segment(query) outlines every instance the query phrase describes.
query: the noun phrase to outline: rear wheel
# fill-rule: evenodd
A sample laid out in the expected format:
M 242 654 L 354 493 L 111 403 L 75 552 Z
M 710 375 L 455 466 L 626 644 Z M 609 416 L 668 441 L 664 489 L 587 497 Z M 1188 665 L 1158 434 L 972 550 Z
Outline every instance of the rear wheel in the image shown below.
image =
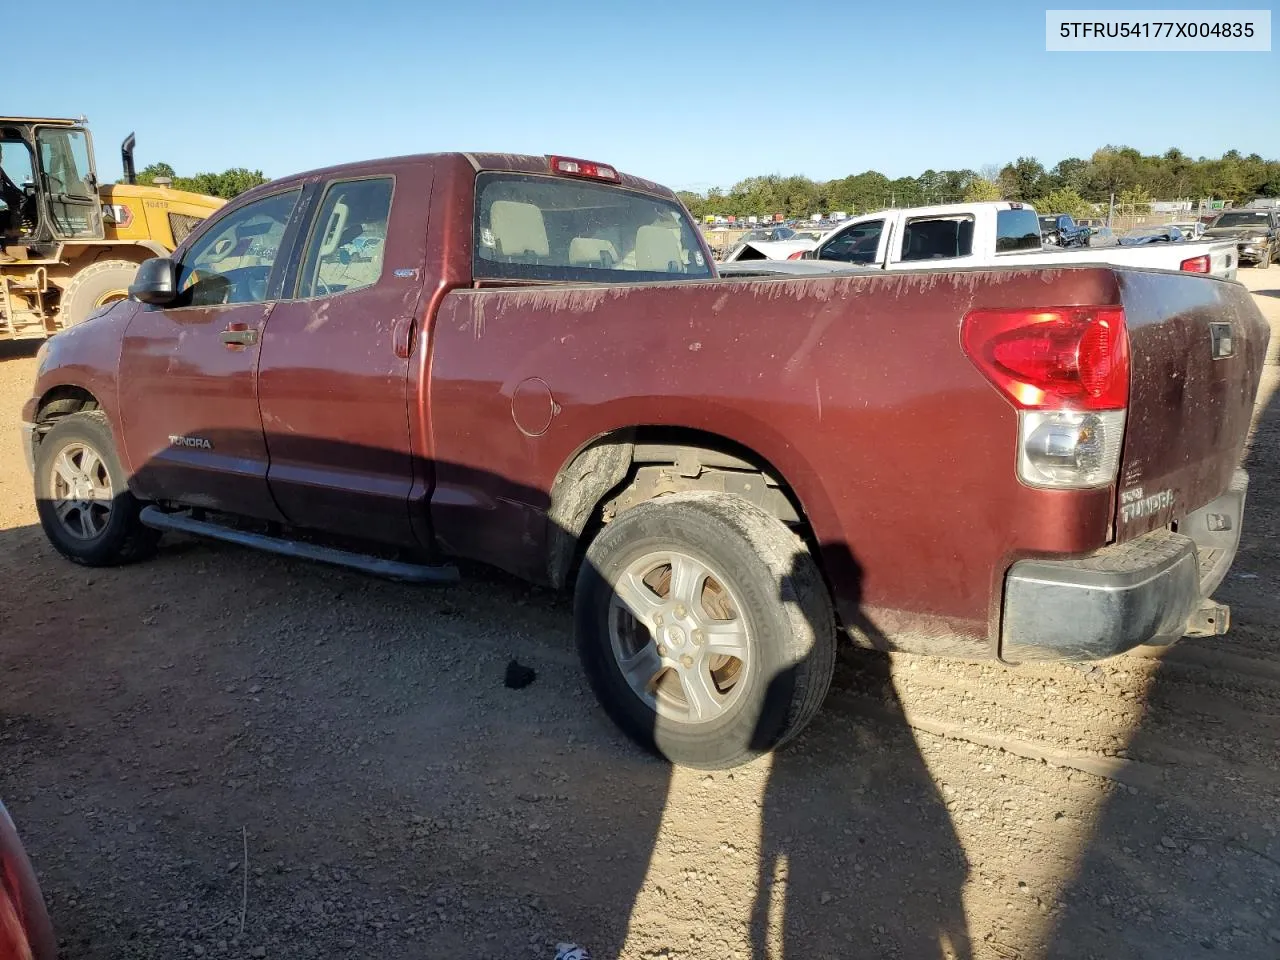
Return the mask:
M 96 310 L 111 303 L 128 298 L 128 289 L 137 271 L 138 264 L 121 260 L 105 260 L 85 267 L 74 276 L 61 295 L 60 322 L 63 329 L 81 323 Z
M 665 496 L 625 511 L 599 534 L 588 550 L 575 587 L 575 630 L 580 657 L 594 692 L 609 716 L 636 742 L 675 763 L 700 768 L 724 768 L 744 763 L 789 741 L 815 716 L 829 687 L 834 669 L 836 640 L 831 600 L 806 545 L 780 522 L 745 500 L 720 494 L 690 493 Z
M 38 513 L 46 536 L 62 555 L 75 562 L 91 566 L 117 565 L 145 558 L 153 552 L 161 534 L 143 525 L 139 518 L 141 503 L 127 490 L 127 478 L 115 450 L 107 417 L 98 410 L 73 414 L 58 421 L 43 438 L 35 454 L 35 490 Z

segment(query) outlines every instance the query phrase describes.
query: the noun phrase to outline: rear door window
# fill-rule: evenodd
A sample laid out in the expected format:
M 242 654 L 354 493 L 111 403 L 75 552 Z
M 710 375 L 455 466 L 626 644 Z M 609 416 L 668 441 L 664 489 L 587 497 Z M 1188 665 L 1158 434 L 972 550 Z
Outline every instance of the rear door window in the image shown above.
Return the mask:
M 381 278 L 384 262 L 385 245 L 393 191 L 392 177 L 333 182 L 327 189 L 308 242 L 305 260 L 299 276 L 297 297 L 304 298 L 333 295 L 373 286 Z
M 908 220 L 903 232 L 901 261 L 925 261 L 966 257 L 972 254 L 974 219 L 972 215 L 963 214 L 937 217 L 924 217 Z
M 548 176 L 484 172 L 477 177 L 473 269 L 475 278 L 541 281 L 616 282 L 674 279 L 709 278 L 712 272 L 692 226 L 678 203 L 618 186 Z

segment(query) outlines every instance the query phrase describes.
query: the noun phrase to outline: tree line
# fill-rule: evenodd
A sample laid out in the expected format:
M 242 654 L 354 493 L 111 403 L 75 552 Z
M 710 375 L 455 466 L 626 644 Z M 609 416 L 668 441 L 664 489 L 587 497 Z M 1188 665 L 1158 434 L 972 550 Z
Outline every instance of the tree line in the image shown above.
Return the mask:
M 1191 158 L 1175 147 L 1160 155 L 1145 155 L 1132 147 L 1106 146 L 1097 150 L 1087 159 L 1069 157 L 1048 169 L 1034 157 L 1021 157 L 1001 167 L 989 166 L 979 170 L 927 170 L 918 176 L 891 179 L 875 170 L 823 182 L 796 175 L 749 176 L 726 191 L 715 187 L 703 194 L 681 190 L 680 197 L 694 216 L 719 215 L 749 216 L 782 213 L 791 218 L 840 211 L 855 214 L 884 208 L 954 202 L 1001 199 L 1033 203 L 1042 213 L 1068 213 L 1078 217 L 1093 215 L 1095 204 L 1108 204 L 1112 199 L 1132 211 L 1141 211 L 1153 199 L 1225 200 L 1236 205 L 1257 197 L 1280 197 L 1280 160 L 1265 160 L 1259 155 L 1230 150 L 1218 158 Z
M 147 166 L 137 174 L 137 183 L 151 186 L 157 178 L 168 177 L 171 181 L 170 186 L 174 189 L 222 198 L 229 200 L 243 192 L 268 181 L 261 170 L 251 170 L 241 167 L 231 168 L 220 173 L 204 172 L 189 176 L 178 176 L 172 166 L 161 161 Z

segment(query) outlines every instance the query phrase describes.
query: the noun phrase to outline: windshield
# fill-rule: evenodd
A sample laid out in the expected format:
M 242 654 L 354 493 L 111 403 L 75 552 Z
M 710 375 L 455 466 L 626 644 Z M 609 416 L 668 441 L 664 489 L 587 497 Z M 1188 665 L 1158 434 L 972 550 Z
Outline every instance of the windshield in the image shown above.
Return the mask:
M 566 178 L 525 174 L 483 173 L 477 177 L 473 273 L 476 278 L 596 282 L 632 282 L 661 279 L 710 278 L 711 268 L 692 226 L 677 202 L 618 187 Z
M 1248 212 L 1243 211 L 1232 213 L 1225 213 L 1218 217 L 1211 226 L 1216 227 L 1227 227 L 1252 226 L 1265 227 L 1268 215 L 1266 211 L 1260 211 Z

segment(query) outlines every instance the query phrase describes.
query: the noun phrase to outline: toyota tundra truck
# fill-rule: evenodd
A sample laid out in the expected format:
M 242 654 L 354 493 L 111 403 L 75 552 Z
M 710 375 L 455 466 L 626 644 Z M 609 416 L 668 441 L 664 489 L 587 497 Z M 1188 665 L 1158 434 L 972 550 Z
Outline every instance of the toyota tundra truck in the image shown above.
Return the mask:
M 602 163 L 566 157 L 452 153 L 366 162 L 286 177 L 245 193 L 197 227 L 171 256 L 142 263 L 127 298 L 44 344 L 23 425 L 40 519 L 52 546 L 77 564 L 118 565 L 151 556 L 163 531 L 200 535 L 419 583 L 450 583 L 462 557 L 574 594 L 574 628 L 582 665 L 602 708 L 633 739 L 674 763 L 729 767 L 785 744 L 816 714 L 831 681 L 838 637 L 886 650 L 1003 661 L 1089 660 L 1226 630 L 1229 612 L 1210 598 L 1235 556 L 1247 491 L 1241 461 L 1269 331 L 1244 286 L 1192 273 L 1068 262 L 788 278 L 721 278 L 691 217 L 670 190 Z

